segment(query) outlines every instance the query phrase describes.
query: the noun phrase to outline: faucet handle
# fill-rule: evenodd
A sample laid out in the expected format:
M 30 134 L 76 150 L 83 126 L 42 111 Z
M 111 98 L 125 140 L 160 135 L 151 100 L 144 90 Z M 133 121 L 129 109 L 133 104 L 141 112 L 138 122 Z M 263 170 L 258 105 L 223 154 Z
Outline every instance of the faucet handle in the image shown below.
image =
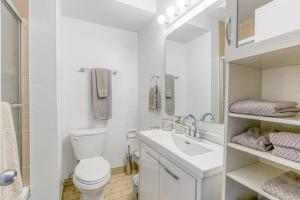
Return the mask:
M 197 128 L 198 127 L 195 126 L 191 127 L 191 132 L 194 134 L 191 134 L 191 136 L 196 137 L 197 129 Z
M 191 130 L 190 126 L 185 126 L 187 125 L 183 126 L 184 132 L 186 135 L 190 135 L 190 130 Z

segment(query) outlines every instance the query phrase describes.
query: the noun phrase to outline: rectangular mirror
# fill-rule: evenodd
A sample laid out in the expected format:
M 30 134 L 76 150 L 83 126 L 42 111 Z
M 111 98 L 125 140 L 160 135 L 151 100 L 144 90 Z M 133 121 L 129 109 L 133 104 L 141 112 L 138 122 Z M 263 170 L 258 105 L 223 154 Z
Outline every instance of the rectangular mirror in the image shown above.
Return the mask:
M 223 62 L 225 38 L 224 28 L 225 14 L 225 7 L 224 9 L 225 0 L 220 0 L 200 14 L 167 36 L 165 44 L 166 46 L 165 59 L 165 112 L 169 115 L 185 116 L 191 114 L 195 116 L 198 120 L 217 123 L 223 123 L 224 111 L 224 66 Z

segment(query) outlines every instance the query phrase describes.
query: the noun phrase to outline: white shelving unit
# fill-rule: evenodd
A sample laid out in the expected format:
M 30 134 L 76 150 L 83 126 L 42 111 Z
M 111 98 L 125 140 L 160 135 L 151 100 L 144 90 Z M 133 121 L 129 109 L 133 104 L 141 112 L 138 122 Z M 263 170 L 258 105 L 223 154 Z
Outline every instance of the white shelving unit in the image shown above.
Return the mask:
M 280 164 L 286 166 L 288 166 L 293 169 L 300 171 L 300 163 L 289 160 L 273 155 L 269 152 L 265 152 L 257 150 L 250 148 L 237 144 L 232 143 L 228 143 L 228 145 L 227 146 L 240 151 L 256 156 L 272 162 Z
M 270 199 L 271 200 L 278 200 L 278 199 L 270 195 L 262 190 L 261 187 L 265 181 L 266 180 L 274 178 L 278 176 L 284 172 L 284 171 L 265 164 L 260 163 L 257 163 L 250 165 L 227 173 L 227 177 L 228 177 L 246 186 L 256 192 Z
M 229 117 L 241 118 L 246 119 L 257 120 L 266 122 L 277 123 L 291 125 L 300 125 L 300 115 L 298 115 L 294 117 L 285 117 L 279 118 L 269 117 L 265 117 L 249 115 L 241 114 L 229 113 Z
M 226 103 L 225 126 L 226 127 L 224 156 L 225 160 L 224 165 L 224 187 L 223 200 L 237 200 L 245 197 L 261 195 L 273 200 L 279 200 L 261 189 L 261 185 L 266 181 L 278 176 L 288 170 L 292 170 L 296 172 L 300 173 L 300 163 L 285 159 L 271 154 L 271 152 L 263 152 L 236 144 L 230 142 L 231 138 L 245 131 L 251 127 L 258 127 L 264 130 L 269 130 L 275 128 L 284 131 L 288 131 L 300 133 L 300 116 L 277 118 L 256 116 L 232 113 L 228 111 L 231 104 L 237 100 L 248 99 L 262 99 L 274 101 L 296 101 L 300 105 L 300 93 L 299 88 L 300 80 L 298 74 L 300 74 L 300 56 L 296 59 L 291 60 L 292 57 L 296 56 L 299 46 L 292 47 L 274 52 L 264 53 L 264 55 L 258 55 L 247 58 L 232 61 L 226 65 L 227 69 L 226 82 Z M 282 61 L 277 63 L 279 57 Z

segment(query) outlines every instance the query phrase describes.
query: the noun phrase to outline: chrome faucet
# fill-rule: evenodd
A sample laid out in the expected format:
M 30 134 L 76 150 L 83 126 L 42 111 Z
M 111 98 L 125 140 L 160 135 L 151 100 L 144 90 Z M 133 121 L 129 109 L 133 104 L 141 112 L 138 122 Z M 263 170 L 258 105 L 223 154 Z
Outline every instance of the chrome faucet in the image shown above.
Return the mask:
M 211 121 L 215 119 L 213 114 L 211 113 L 205 113 L 201 116 L 200 120 L 203 121 L 205 121 L 206 117 L 209 117 L 210 116 Z
M 197 121 L 195 117 L 191 114 L 189 115 L 187 115 L 187 116 L 183 118 L 183 124 L 185 124 L 185 122 L 188 118 L 189 119 L 192 121 L 192 126 L 196 126 L 196 121 Z
M 187 129 L 188 131 L 187 135 L 191 136 L 196 137 L 197 132 L 197 128 L 196 123 L 197 121 L 195 117 L 192 114 L 188 115 L 185 117 L 184 116 L 182 123 L 184 127 L 187 124 L 185 123 L 188 118 L 192 123 L 191 125 L 193 126 L 188 126 L 188 128 L 184 128 L 184 132 L 186 132 Z M 192 133 L 193 130 L 193 135 Z

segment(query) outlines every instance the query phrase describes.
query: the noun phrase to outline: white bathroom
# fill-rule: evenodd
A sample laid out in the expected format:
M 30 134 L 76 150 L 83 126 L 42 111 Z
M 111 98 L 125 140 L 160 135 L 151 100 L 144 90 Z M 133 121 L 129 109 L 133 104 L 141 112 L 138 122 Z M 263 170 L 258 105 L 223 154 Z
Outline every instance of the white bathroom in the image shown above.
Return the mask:
M 0 200 L 300 200 L 300 55 L 300 30 L 299 15 L 300 3 L 295 0 L 159 0 L 1 0 L 0 18 L 1 36 L 0 94 L 1 100 L 0 113 Z

